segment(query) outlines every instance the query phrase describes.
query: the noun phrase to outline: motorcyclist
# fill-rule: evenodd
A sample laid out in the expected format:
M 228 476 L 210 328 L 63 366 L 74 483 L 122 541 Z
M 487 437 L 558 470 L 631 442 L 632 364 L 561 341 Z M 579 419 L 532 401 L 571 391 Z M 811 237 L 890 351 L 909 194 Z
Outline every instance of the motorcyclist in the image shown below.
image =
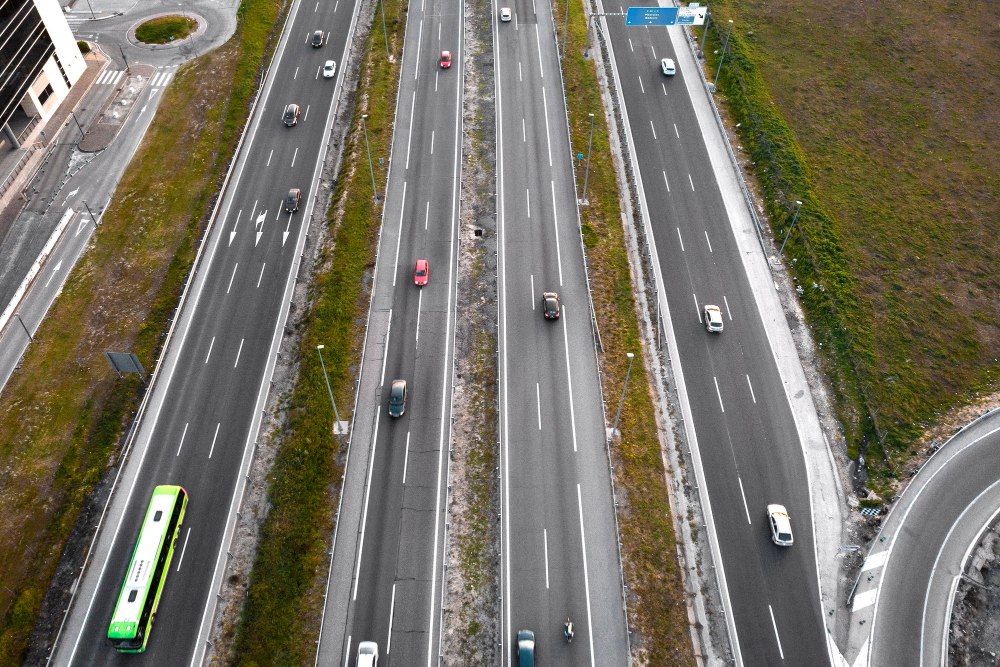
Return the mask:
M 574 629 L 572 621 L 568 617 L 564 625 L 564 637 L 567 642 L 571 642 L 574 636 Z

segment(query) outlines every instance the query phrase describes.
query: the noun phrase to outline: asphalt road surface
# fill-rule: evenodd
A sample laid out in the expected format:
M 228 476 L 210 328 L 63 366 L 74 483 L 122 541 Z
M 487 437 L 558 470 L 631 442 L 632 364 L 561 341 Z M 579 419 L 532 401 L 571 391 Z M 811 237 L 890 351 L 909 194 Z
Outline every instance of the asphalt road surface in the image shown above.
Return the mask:
M 446 487 L 450 432 L 457 272 L 459 196 L 461 173 L 463 6 L 458 0 L 422 0 L 409 6 L 388 185 L 361 380 L 317 660 L 320 665 L 353 664 L 356 647 L 361 641 L 376 641 L 383 665 L 431 665 L 438 653 Z M 395 419 L 388 414 L 388 395 L 393 379 L 406 380 L 408 393 L 404 415 Z M 428 259 L 431 277 L 426 287 L 415 286 L 414 269 L 417 259 Z M 443 49 L 452 52 L 452 68 L 440 68 L 439 59 Z
M 871 629 L 870 651 L 858 664 L 886 666 L 943 665 L 947 663 L 951 613 L 956 588 L 969 554 L 981 538 L 984 527 L 992 523 L 1000 510 L 1000 457 L 996 453 L 1000 444 L 1000 411 L 990 416 L 977 420 L 956 435 L 921 468 L 887 518 L 863 566 L 860 590 L 854 597 L 855 610 L 875 600 Z
M 341 61 L 354 27 L 353 4 L 293 7 L 226 193 L 149 398 L 128 466 L 124 470 L 58 645 L 54 664 L 201 664 L 239 502 L 258 428 L 300 258 L 341 78 L 324 80 L 319 73 L 325 59 Z M 189 491 L 190 502 L 147 652 L 139 656 L 116 655 L 106 639 L 108 626 L 152 488 L 160 484 L 180 484 Z M 303 190 L 302 208 L 291 215 L 282 206 L 286 194 L 293 186 Z M 297 127 L 282 124 L 283 107 L 293 101 L 303 109 Z M 317 27 L 329 31 L 327 44 L 315 50 L 306 41 Z
M 819 597 L 807 472 L 796 427 L 740 255 L 717 178 L 702 133 L 714 129 L 700 126 L 684 79 L 698 76 L 691 54 L 676 54 L 665 28 L 625 28 L 623 17 L 608 17 L 607 22 L 622 99 L 650 220 L 668 314 L 677 347 L 682 375 L 696 438 L 691 448 L 700 454 L 722 559 L 721 583 L 738 660 L 751 665 L 822 665 L 830 662 Z M 785 504 L 791 516 L 796 544 L 789 549 L 772 545 L 764 508 L 771 503 Z M 701 318 L 704 304 L 717 304 L 723 312 L 724 333 L 709 334 Z M 679 64 L 676 76 L 664 76 L 659 68 L 662 57 L 671 57 Z M 624 11 L 605 2 L 603 12 Z
M 561 76 L 549 4 L 520 0 L 511 3 L 514 14 L 512 22 L 495 21 L 500 317 L 503 552 L 503 640 L 505 664 L 510 664 L 516 651 L 515 632 L 524 628 L 534 631 L 539 663 L 555 665 L 622 665 L 629 661 L 602 400 L 591 319 L 591 308 L 581 239 Z M 541 307 L 542 292 L 559 292 L 562 308 L 559 320 L 544 320 Z M 575 623 L 575 641 L 566 645 L 561 633 L 567 616 Z

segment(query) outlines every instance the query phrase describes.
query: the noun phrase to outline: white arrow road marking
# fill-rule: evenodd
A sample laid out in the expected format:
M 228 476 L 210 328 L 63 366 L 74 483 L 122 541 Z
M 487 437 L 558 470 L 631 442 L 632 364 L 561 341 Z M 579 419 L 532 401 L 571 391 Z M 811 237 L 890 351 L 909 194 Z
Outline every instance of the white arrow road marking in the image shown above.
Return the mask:
M 255 248 L 259 243 L 259 241 L 262 235 L 263 225 L 265 219 L 267 214 L 267 210 L 263 210 L 257 217 L 255 225 L 257 230 L 256 235 Z
M 78 193 L 79 192 L 79 188 L 77 188 L 68 193 L 65 200 L 64 199 L 63 205 L 65 205 L 70 197 L 72 197 Z
M 282 247 L 284 246 L 288 236 L 290 232 L 290 224 L 292 219 L 293 213 L 289 213 L 288 217 L 288 221 L 286 229 L 283 233 L 282 238 Z
M 48 287 L 49 284 L 54 276 L 60 269 L 62 264 L 62 260 L 60 260 L 53 269 L 48 280 L 45 283 L 44 287 Z
M 230 234 L 229 244 L 230 246 L 235 237 L 236 233 L 236 229 L 242 212 L 242 208 L 238 212 L 237 216 L 233 229 Z

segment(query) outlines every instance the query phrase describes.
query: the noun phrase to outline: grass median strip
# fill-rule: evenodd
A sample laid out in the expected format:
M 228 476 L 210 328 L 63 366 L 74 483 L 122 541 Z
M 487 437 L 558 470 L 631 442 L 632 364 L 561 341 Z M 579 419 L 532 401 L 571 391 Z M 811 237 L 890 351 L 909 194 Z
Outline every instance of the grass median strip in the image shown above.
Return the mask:
M 629 589 L 628 611 L 633 633 L 633 657 L 643 664 L 663 665 L 694 664 L 683 581 L 676 557 L 677 550 L 649 380 L 642 358 L 641 343 L 624 234 L 619 193 L 603 109 L 603 100 L 594 62 L 581 56 L 587 40 L 587 23 L 582 2 L 571 1 L 563 67 L 574 155 L 587 149 L 590 133 L 590 113 L 594 113 L 593 146 L 585 196 L 590 205 L 581 209 L 582 230 L 589 267 L 600 267 L 590 272 L 592 298 L 604 349 L 600 359 L 605 397 L 620 397 L 628 366 L 627 351 L 636 354 L 619 423 L 620 436 L 612 450 L 616 486 L 619 494 L 619 518 L 625 581 Z M 577 164 L 577 181 L 582 187 L 585 165 Z M 552 8 L 559 15 L 566 9 L 557 3 Z
M 142 388 L 135 378 L 119 379 L 103 359 L 104 350 L 133 350 L 148 368 L 152 367 L 193 260 L 197 244 L 247 114 L 263 59 L 271 49 L 283 3 L 272 0 L 243 0 L 236 36 L 223 46 L 179 69 L 143 142 L 126 171 L 88 250 L 75 268 L 0 398 L 0 457 L 4 461 L 0 497 L 7 509 L 0 521 L 5 540 L 0 545 L 0 664 L 16 664 L 24 660 L 33 625 L 39 638 L 29 654 L 43 660 L 68 598 L 69 590 L 47 590 L 60 557 L 80 561 L 88 539 L 67 546 L 67 540 L 94 486 L 115 462 L 122 433 L 141 396 Z M 177 113 L 177 109 L 202 109 L 201 114 Z M 39 616 L 44 597 L 46 612 Z
M 315 347 L 324 344 L 324 360 L 338 406 L 353 405 L 353 381 L 363 342 L 370 286 L 383 209 L 374 202 L 360 115 L 369 114 L 366 123 L 377 184 L 385 184 L 388 159 L 383 166 L 377 159 L 390 153 L 406 6 L 399 0 L 385 1 L 385 19 L 393 61 L 387 63 L 381 26 L 369 32 L 360 69 L 359 96 L 330 214 L 328 236 L 319 256 L 297 354 L 302 362 L 287 404 L 283 431 L 277 435 L 278 451 L 269 481 L 268 497 L 270 508 L 261 530 L 261 538 L 251 574 L 247 599 L 237 631 L 231 664 L 247 665 L 313 664 L 322 609 L 336 509 L 344 470 L 339 458 L 346 441 L 333 439 L 330 401 Z

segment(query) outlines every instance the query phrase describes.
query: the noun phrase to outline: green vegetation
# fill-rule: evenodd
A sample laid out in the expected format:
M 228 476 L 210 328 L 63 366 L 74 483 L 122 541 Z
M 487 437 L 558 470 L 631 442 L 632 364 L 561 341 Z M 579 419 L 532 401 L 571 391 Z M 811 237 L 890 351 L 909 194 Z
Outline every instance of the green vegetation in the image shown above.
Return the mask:
M 81 53 L 85 55 L 91 51 L 91 48 L 89 42 L 81 40 L 77 40 L 77 45 Z
M 138 26 L 135 31 L 136 39 L 147 44 L 164 44 L 185 38 L 195 31 L 198 25 L 197 21 L 186 16 L 171 15 L 154 18 L 147 21 Z
M 815 339 L 821 347 L 852 457 L 866 439 L 874 448 L 865 459 L 892 476 L 918 434 L 946 410 L 998 389 L 1000 330 L 995 263 L 1000 243 L 995 227 L 1000 215 L 1000 179 L 992 162 L 1000 144 L 1000 127 L 996 115 L 1000 45 L 982 36 L 979 26 L 997 17 L 997 8 L 987 2 L 953 6 L 946 15 L 928 16 L 919 5 L 891 3 L 871 12 L 866 6 L 780 0 L 763 5 L 742 0 L 718 0 L 711 6 L 720 24 L 735 23 L 719 86 L 721 99 L 739 128 L 743 150 L 749 154 L 776 234 L 781 239 L 790 221 L 794 199 L 805 203 L 786 250 Z M 720 35 L 709 29 L 706 51 L 713 73 L 721 50 Z
M 6 510 L 0 520 L 0 619 L 0 665 L 15 665 L 23 660 L 29 635 L 70 531 L 95 484 L 115 461 L 123 430 L 140 399 L 142 388 L 134 377 L 118 379 L 102 356 L 105 350 L 135 351 L 147 368 L 151 368 L 193 260 L 197 243 L 244 123 L 263 58 L 270 47 L 281 4 L 279 0 L 243 0 L 236 35 L 226 45 L 178 70 L 145 140 L 122 179 L 87 252 L 75 268 L 0 398 L 0 457 L 4 469 L 0 490 Z M 204 109 L 199 116 L 175 111 L 192 108 Z
M 626 352 L 636 353 L 619 427 L 622 436 L 612 451 L 615 479 L 620 501 L 619 518 L 626 583 L 630 592 L 628 611 L 633 633 L 633 656 L 642 655 L 646 665 L 693 665 L 695 661 L 690 637 L 683 580 L 679 566 L 665 476 L 648 377 L 644 361 L 621 218 L 620 198 L 603 110 L 603 102 L 593 61 L 582 57 L 587 28 L 582 2 L 570 4 L 569 33 L 563 66 L 574 153 L 587 149 L 590 127 L 589 112 L 596 115 L 587 197 L 591 206 L 581 209 L 583 234 L 589 264 L 602 269 L 591 273 L 592 296 L 604 350 L 601 361 L 604 396 L 620 397 L 628 363 Z M 577 165 L 577 182 L 582 188 L 584 165 Z M 564 11 L 557 3 L 553 11 Z
M 268 492 L 270 510 L 262 528 L 260 542 L 251 575 L 246 605 L 237 632 L 232 663 L 243 665 L 313 664 L 329 561 L 328 552 L 343 469 L 336 459 L 342 444 L 331 435 L 331 408 L 315 345 L 324 344 L 324 361 L 339 406 L 350 406 L 353 402 L 351 371 L 359 359 L 367 310 L 367 292 L 379 233 L 381 206 L 374 203 L 359 115 L 368 113 L 367 127 L 373 158 L 389 155 L 406 6 L 399 0 L 385 2 L 386 24 L 394 62 L 386 62 L 381 30 L 371 30 L 360 71 L 361 89 L 330 214 L 330 236 L 318 261 L 311 294 L 311 309 L 304 319 L 298 354 L 302 362 L 290 396 Z M 376 163 L 376 182 L 385 183 L 385 168 Z

